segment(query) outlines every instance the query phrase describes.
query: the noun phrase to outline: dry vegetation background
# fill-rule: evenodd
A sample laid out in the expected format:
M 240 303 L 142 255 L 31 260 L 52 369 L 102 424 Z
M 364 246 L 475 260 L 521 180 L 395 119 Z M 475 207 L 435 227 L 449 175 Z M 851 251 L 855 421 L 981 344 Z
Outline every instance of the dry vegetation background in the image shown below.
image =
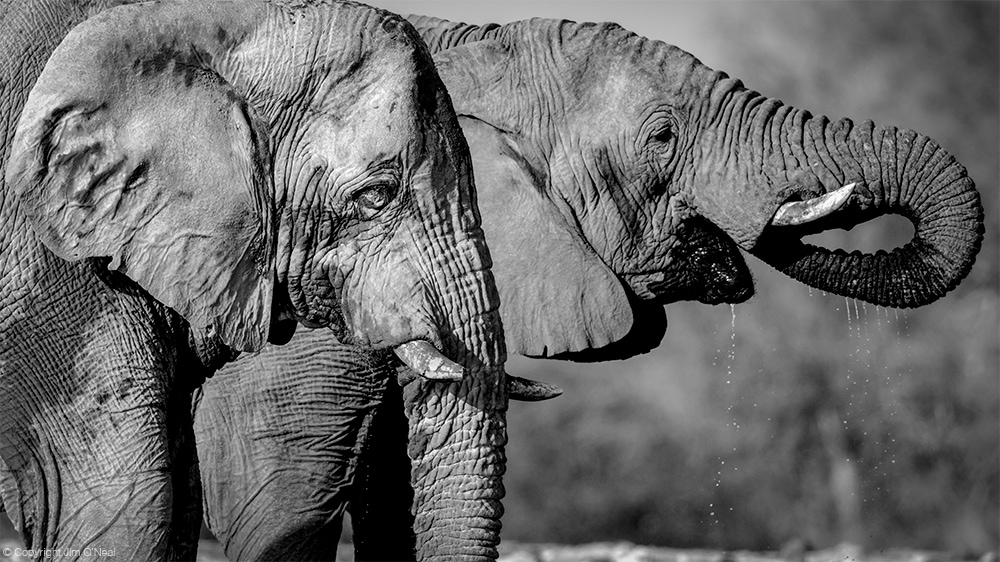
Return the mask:
M 670 326 L 663 344 L 652 353 L 626 362 L 587 365 L 514 359 L 508 371 L 558 384 L 567 391 L 560 399 L 540 404 L 510 405 L 505 540 L 554 543 L 620 541 L 684 548 L 785 551 L 794 559 L 807 550 L 853 544 L 838 561 L 897 547 L 938 550 L 975 558 L 998 549 L 1000 491 L 1000 317 L 998 313 L 998 158 L 1000 154 L 998 2 L 836 2 L 827 0 L 807 2 L 446 2 L 401 0 L 372 2 L 393 11 L 421 13 L 476 23 L 513 21 L 534 15 L 588 21 L 615 21 L 640 34 L 674 43 L 757 90 L 813 112 L 895 124 L 930 135 L 965 163 L 983 195 L 987 224 L 986 243 L 970 276 L 960 288 L 940 302 L 916 311 L 887 310 L 808 290 L 747 256 L 757 279 L 758 296 L 734 308 L 683 303 L 667 307 Z M 822 244 L 869 250 L 903 244 L 913 231 L 905 221 L 882 220 L 850 231 L 824 234 Z

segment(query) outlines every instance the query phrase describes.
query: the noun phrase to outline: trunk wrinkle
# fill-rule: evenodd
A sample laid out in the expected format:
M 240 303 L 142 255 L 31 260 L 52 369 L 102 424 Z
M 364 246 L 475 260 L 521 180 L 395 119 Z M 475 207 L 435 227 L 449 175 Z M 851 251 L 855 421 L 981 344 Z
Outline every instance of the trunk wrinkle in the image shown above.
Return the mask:
M 875 126 L 867 121 L 854 128 L 846 119 L 824 127 L 825 118 L 809 120 L 804 146 L 810 168 L 820 174 L 824 185 L 833 178 L 864 182 L 842 210 L 814 224 L 814 228 L 838 226 L 847 228 L 883 214 L 895 213 L 907 218 L 914 224 L 914 238 L 901 248 L 869 254 L 839 250 L 832 251 L 805 244 L 796 238 L 794 227 L 774 227 L 764 233 L 753 252 L 783 272 L 819 289 L 883 306 L 910 308 L 932 302 L 957 286 L 970 270 L 983 238 L 983 213 L 979 196 L 964 167 L 932 140 L 910 131 Z M 828 144 L 825 148 L 815 144 L 820 137 Z

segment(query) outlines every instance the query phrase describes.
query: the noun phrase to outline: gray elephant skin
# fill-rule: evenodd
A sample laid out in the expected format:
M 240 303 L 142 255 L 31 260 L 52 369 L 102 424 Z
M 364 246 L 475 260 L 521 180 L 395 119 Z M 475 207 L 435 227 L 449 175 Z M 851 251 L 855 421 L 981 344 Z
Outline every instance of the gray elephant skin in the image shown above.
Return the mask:
M 128 559 L 194 559 L 202 516 L 190 409 L 192 388 L 235 351 L 252 351 L 284 337 L 295 322 L 329 329 L 344 341 L 369 349 L 397 350 L 415 364 L 441 364 L 452 376 L 448 383 L 415 377 L 405 389 L 413 437 L 429 444 L 413 464 L 434 467 L 427 483 L 443 501 L 430 506 L 433 523 L 420 531 L 440 537 L 460 525 L 449 545 L 474 557 L 495 554 L 505 431 L 504 349 L 495 287 L 472 189 L 470 157 L 449 98 L 413 26 L 398 16 L 352 3 L 168 2 L 109 7 L 105 2 L 6 2 L 0 10 L 0 67 L 6 123 L 3 129 L 4 188 L 0 195 L 0 487 L 4 506 L 29 547 L 72 558 L 87 547 Z M 464 487 L 457 497 L 444 493 L 455 480 Z
M 503 25 L 476 26 L 410 16 L 430 48 L 458 112 L 472 155 L 479 203 L 501 297 L 501 312 L 509 353 L 589 361 L 623 358 L 655 348 L 667 328 L 662 304 L 682 300 L 739 303 L 752 295 L 752 281 L 739 250 L 745 250 L 808 286 L 887 307 L 915 307 L 930 303 L 954 288 L 970 270 L 983 236 L 983 212 L 973 183 L 962 166 L 932 140 L 911 131 L 812 115 L 760 95 L 676 47 L 639 37 L 613 24 L 583 24 L 539 19 Z M 362 350 L 339 344 L 328 332 L 315 329 L 223 368 L 207 385 L 195 420 L 209 523 L 233 559 L 252 558 L 278 544 L 287 557 L 333 559 L 344 510 L 351 509 L 357 559 L 399 559 L 413 556 L 415 526 L 408 502 L 423 493 L 406 487 L 405 427 L 391 368 Z M 915 226 L 914 239 L 900 249 L 867 255 L 804 245 L 800 238 L 829 228 L 846 228 L 890 212 L 908 217 Z M 839 208 L 824 208 L 827 195 L 852 182 L 856 186 Z M 816 218 L 785 225 L 772 224 L 780 208 Z

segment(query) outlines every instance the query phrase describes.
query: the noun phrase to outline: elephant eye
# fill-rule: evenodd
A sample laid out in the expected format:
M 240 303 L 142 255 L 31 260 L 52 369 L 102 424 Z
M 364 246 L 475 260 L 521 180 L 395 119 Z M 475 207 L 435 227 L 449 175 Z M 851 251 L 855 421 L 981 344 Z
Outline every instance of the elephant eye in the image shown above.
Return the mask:
M 355 192 L 352 198 L 360 213 L 366 218 L 371 218 L 389 203 L 395 190 L 393 185 L 386 183 L 381 183 L 363 188 Z
M 653 133 L 650 138 L 654 141 L 663 143 L 668 142 L 672 139 L 673 136 L 671 127 L 665 126 L 658 130 Z

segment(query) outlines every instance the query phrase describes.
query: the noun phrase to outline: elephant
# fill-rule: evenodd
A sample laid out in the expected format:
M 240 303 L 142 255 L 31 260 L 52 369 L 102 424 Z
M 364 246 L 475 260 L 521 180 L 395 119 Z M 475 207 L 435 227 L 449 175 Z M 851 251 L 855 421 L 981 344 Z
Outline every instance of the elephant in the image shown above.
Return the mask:
M 421 16 L 409 16 L 429 47 L 454 103 L 472 154 L 478 202 L 493 262 L 508 353 L 581 361 L 619 360 L 658 346 L 667 329 L 663 305 L 685 299 L 710 304 L 743 302 L 753 294 L 753 282 L 740 251 L 746 251 L 808 286 L 887 307 L 917 307 L 941 298 L 967 275 L 983 240 L 983 210 L 974 184 L 961 164 L 929 138 L 910 131 L 813 115 L 752 91 L 677 47 L 640 37 L 616 25 L 535 19 L 503 25 L 470 25 Z M 406 487 L 405 423 L 398 411 L 402 396 L 390 365 L 317 329 L 226 366 L 205 384 L 195 419 L 207 521 L 233 559 L 253 559 L 275 546 L 288 558 L 333 559 L 344 511 L 351 510 L 357 559 L 405 559 L 421 548 L 419 508 L 422 489 Z M 803 236 L 834 228 L 846 228 L 890 212 L 905 215 L 915 224 L 914 240 L 899 249 L 868 254 L 831 251 L 801 243 Z M 548 398 L 557 392 L 532 386 L 509 389 L 510 397 Z M 371 379 L 370 389 L 347 396 L 335 390 L 337 385 L 358 389 L 355 379 Z M 296 420 L 274 432 L 274 420 Z
M 91 551 L 131 559 L 194 559 L 202 516 L 191 412 L 192 393 L 207 375 L 236 355 L 287 339 L 297 324 L 326 329 L 341 340 L 374 353 L 395 353 L 411 369 L 405 389 L 412 437 L 437 446 L 414 458 L 438 493 L 421 532 L 441 536 L 459 525 L 464 531 L 442 546 L 475 554 L 495 552 L 499 514 L 497 491 L 504 468 L 506 390 L 499 302 L 473 191 L 470 155 L 451 103 L 426 48 L 410 23 L 397 15 L 351 2 L 246 1 L 188 1 L 114 5 L 120 2 L 7 2 L 3 9 L 2 84 L 6 117 L 2 147 L 4 187 L 0 195 L 0 488 L 3 505 L 29 548 L 71 558 Z

